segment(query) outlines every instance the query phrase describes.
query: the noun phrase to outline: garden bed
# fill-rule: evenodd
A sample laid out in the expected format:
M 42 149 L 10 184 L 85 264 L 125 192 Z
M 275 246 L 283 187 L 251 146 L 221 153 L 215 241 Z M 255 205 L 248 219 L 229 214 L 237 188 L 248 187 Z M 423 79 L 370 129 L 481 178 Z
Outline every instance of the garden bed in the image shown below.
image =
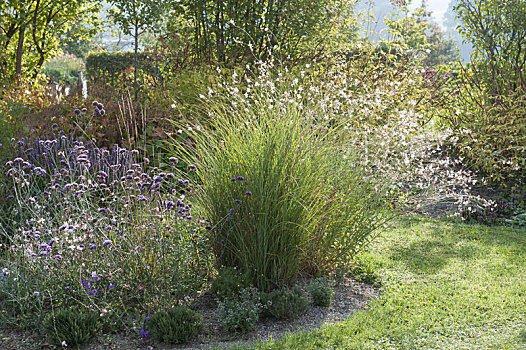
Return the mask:
M 362 310 L 369 305 L 370 300 L 378 296 L 379 289 L 370 284 L 359 282 L 351 278 L 345 278 L 340 284 L 334 287 L 335 294 L 329 307 L 311 306 L 306 315 L 294 320 L 281 321 L 273 319 L 262 319 L 256 325 L 255 330 L 244 334 L 235 334 L 224 331 L 217 313 L 217 304 L 214 296 L 207 294 L 200 297 L 192 307 L 203 317 L 204 332 L 197 340 L 190 343 L 178 346 L 170 346 L 157 343 L 148 339 L 141 339 L 139 334 L 127 334 L 103 335 L 81 348 L 94 350 L 111 349 L 133 350 L 138 349 L 189 349 L 224 348 L 234 345 L 244 345 L 259 341 L 277 340 L 287 333 L 304 330 L 309 331 L 319 329 L 325 325 L 346 321 L 356 310 Z M 27 350 L 54 349 L 55 347 L 47 343 L 43 337 L 30 333 L 11 330 L 0 333 L 0 349 L 22 349 Z M 309 280 L 303 278 L 297 283 L 301 289 L 305 290 Z

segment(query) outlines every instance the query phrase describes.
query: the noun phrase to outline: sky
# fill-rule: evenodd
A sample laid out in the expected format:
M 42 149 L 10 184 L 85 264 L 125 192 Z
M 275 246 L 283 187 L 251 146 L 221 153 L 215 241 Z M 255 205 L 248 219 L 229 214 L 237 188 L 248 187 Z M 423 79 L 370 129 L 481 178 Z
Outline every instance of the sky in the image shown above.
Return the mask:
M 441 24 L 442 22 L 443 15 L 444 15 L 448 7 L 450 0 L 427 0 L 427 4 L 430 11 L 432 11 L 432 15 L 436 20 L 437 23 Z M 413 0 L 412 3 L 412 7 L 419 7 L 421 3 L 421 1 L 417 0 Z

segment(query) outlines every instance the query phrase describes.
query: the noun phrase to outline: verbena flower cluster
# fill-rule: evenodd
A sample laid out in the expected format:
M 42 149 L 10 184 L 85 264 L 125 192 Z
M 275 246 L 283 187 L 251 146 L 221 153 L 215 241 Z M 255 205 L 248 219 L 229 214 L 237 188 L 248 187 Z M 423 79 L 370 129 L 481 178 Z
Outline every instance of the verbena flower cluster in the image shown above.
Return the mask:
M 148 165 L 148 158 L 138 156 L 140 151 L 124 149 L 116 145 L 110 150 L 102 149 L 59 132 L 46 139 L 37 139 L 31 142 L 23 140 L 13 141 L 19 156 L 4 164 L 11 192 L 7 198 L 9 211 L 3 219 L 2 248 L 5 253 L 1 263 L 9 273 L 1 294 L 9 298 L 25 298 L 24 293 L 38 292 L 46 301 L 63 305 L 82 303 L 104 315 L 114 308 L 149 307 L 138 302 L 164 305 L 200 290 L 210 267 L 210 258 L 205 248 L 204 224 L 193 218 L 192 207 L 185 196 L 190 190 L 188 180 L 176 178 L 174 174 Z M 172 166 L 176 165 L 177 159 L 171 159 Z

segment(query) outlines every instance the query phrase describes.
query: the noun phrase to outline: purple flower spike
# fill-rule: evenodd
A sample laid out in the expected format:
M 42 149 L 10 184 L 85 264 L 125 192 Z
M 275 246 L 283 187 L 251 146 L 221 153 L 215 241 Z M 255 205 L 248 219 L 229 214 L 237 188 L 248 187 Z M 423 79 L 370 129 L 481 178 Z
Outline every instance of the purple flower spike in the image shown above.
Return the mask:
M 34 291 L 33 294 L 33 296 L 38 297 L 40 293 L 38 291 Z
M 246 194 L 248 196 L 252 196 L 252 192 L 250 191 L 246 191 L 245 195 Z
M 239 176 L 238 175 L 237 180 L 244 180 L 244 177 L 243 176 Z
M 105 240 L 102 245 L 103 247 L 108 245 L 112 243 L 111 240 Z

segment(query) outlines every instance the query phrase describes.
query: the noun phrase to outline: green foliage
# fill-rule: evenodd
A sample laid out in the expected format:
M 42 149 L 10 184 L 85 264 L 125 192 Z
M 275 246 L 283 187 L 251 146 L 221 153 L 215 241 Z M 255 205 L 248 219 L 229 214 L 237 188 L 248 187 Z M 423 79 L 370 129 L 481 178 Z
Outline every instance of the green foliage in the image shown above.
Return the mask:
M 354 2 L 330 0 L 259 1 L 252 0 L 219 2 L 211 0 L 176 1 L 170 25 L 175 30 L 180 30 L 191 39 L 194 54 L 198 61 L 216 61 L 222 64 L 227 63 L 233 65 L 240 62 L 268 58 L 271 53 L 280 59 L 295 59 L 316 53 L 327 43 L 326 38 L 332 34 L 343 36 L 347 39 L 354 36 L 348 32 L 352 25 L 348 26 L 349 8 Z
M 87 56 L 86 61 L 86 71 L 89 78 L 94 82 L 101 81 L 105 83 L 112 84 L 121 83 L 122 79 L 129 82 L 132 81 L 131 79 L 135 57 L 133 52 L 102 52 L 100 53 L 92 53 Z M 147 61 L 148 53 L 141 52 L 137 55 L 143 63 L 141 66 L 141 70 L 145 73 L 150 75 L 155 74 L 155 66 L 143 62 Z
M 232 267 L 225 267 L 220 270 L 219 273 L 214 280 L 211 287 L 211 291 L 218 297 L 221 299 L 224 298 L 234 297 L 238 296 L 241 290 L 249 287 L 245 274 L 237 269 Z
M 61 0 L 35 0 L 25 1 L 9 0 L 0 2 L 0 16 L 3 20 L 0 24 L 0 76 L 5 84 L 11 81 L 27 77 L 35 77 L 43 63 L 48 59 L 60 53 L 60 38 L 69 31 L 73 31 L 80 39 L 94 34 L 98 28 L 97 14 L 99 10 L 100 3 L 98 1 L 74 0 L 65 2 Z M 73 26 L 75 22 L 87 23 L 90 27 L 77 31 Z
M 393 38 L 386 42 L 390 45 L 394 45 L 404 50 L 410 49 L 419 50 L 423 50 L 429 48 L 426 32 L 429 26 L 429 22 L 421 20 L 425 13 L 425 9 L 419 9 L 409 14 L 409 10 L 406 6 L 404 9 L 405 14 L 401 15 L 396 15 L 394 20 L 385 17 L 385 19 L 389 35 Z
M 70 347 L 84 344 L 99 333 L 100 329 L 100 322 L 99 317 L 95 312 L 89 311 L 83 311 L 71 309 L 61 309 L 53 313 L 44 321 L 44 329 L 48 338 L 53 345 L 60 347 L 64 346 L 64 342 Z
M 319 278 L 312 280 L 309 284 L 307 288 L 312 298 L 314 306 L 328 307 L 331 303 L 332 299 L 334 295 L 334 291 L 331 286 L 327 284 L 327 281 L 323 278 Z
M 251 283 L 264 291 L 274 287 L 290 284 L 302 269 L 325 269 L 335 260 L 348 258 L 365 242 L 380 219 L 378 210 L 382 205 L 382 199 L 371 186 L 373 179 L 366 180 L 362 168 L 352 160 L 357 156 L 353 149 L 339 147 L 348 134 L 341 125 L 326 129 L 326 124 L 313 122 L 316 110 L 293 104 L 275 104 L 274 99 L 280 92 L 256 92 L 254 97 L 246 101 L 242 95 L 237 95 L 228 100 L 212 100 L 204 105 L 209 111 L 208 125 L 200 126 L 201 132 L 195 128 L 189 133 L 196 143 L 196 148 L 186 149 L 181 157 L 188 164 L 196 164 L 195 176 L 200 193 L 196 198 L 206 217 L 211 220 L 211 239 L 219 265 L 235 267 L 246 273 Z
M 232 297 L 221 300 L 218 301 L 218 314 L 224 328 L 228 331 L 239 331 L 243 333 L 253 330 L 259 318 L 259 314 L 263 307 L 260 301 L 260 296 L 259 292 L 256 288 L 250 287 L 241 290 L 238 297 Z
M 148 323 L 152 337 L 161 342 L 171 344 L 180 344 L 185 343 L 196 337 L 202 332 L 203 328 L 201 317 L 196 312 L 185 306 L 176 306 L 176 307 L 162 311 L 156 312 L 150 319 Z
M 75 57 L 70 55 L 71 56 L 61 56 L 51 60 L 45 63 L 43 68 L 43 72 L 47 77 L 52 78 L 53 82 L 58 83 L 76 83 L 79 77 L 79 71 L 84 71 L 84 66 L 83 62 L 79 59 Z
M 290 319 L 295 319 L 304 315 L 309 309 L 309 302 L 307 297 L 299 287 L 293 287 L 292 289 L 288 288 L 284 288 L 276 289 L 268 293 L 264 297 L 264 303 L 266 306 L 265 314 L 270 316 L 279 320 Z
M 384 18 L 387 26 L 388 39 L 381 42 L 382 46 L 388 47 L 392 49 L 405 51 L 408 50 L 413 50 L 419 53 L 418 57 L 423 57 L 423 64 L 427 66 L 434 66 L 451 62 L 456 62 L 460 60 L 458 49 L 451 38 L 446 38 L 444 33 L 437 24 L 433 23 L 430 19 L 431 14 L 428 10 L 424 2 L 421 7 L 411 12 L 406 4 L 399 7 L 402 12 L 400 15 L 394 15 L 394 19 Z
M 510 1 L 504 7 L 500 1 L 485 1 L 465 0 L 458 3 L 456 10 L 466 26 L 460 30 L 464 37 L 471 42 L 475 49 L 472 56 L 472 62 L 460 70 L 457 80 L 452 82 L 454 98 L 450 101 L 450 105 L 444 116 L 454 131 L 454 142 L 459 153 L 468 159 L 472 167 L 482 173 L 494 184 L 519 189 L 525 184 L 526 154 L 526 120 L 523 115 L 526 105 L 524 71 L 526 60 L 525 40 L 526 34 L 526 4 L 522 1 Z

